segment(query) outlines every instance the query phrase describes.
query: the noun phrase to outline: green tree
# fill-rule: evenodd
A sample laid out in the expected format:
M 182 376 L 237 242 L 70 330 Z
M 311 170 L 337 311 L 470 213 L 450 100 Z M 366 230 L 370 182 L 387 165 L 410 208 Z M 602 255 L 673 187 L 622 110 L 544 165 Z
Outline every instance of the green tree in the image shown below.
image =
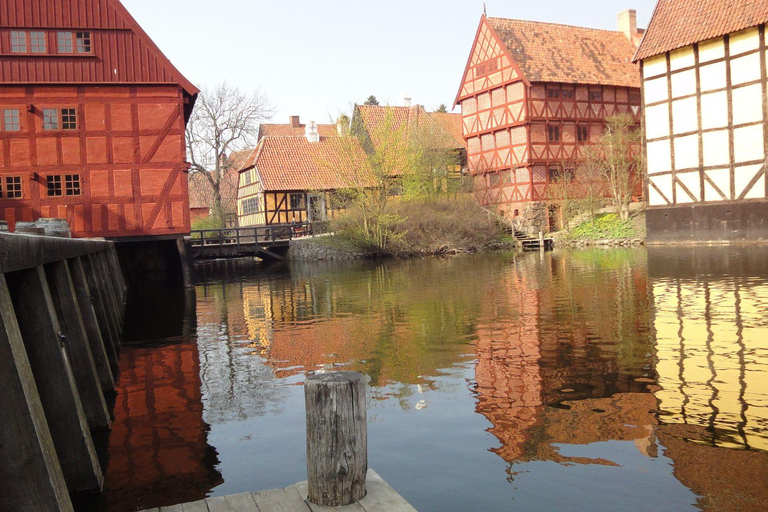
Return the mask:
M 448 113 L 447 106 L 444 104 L 440 104 L 436 110 L 435 109 L 435 113 Z
M 379 103 L 377 99 L 374 95 L 370 95 L 366 100 L 363 105 L 372 106 L 379 106 Z

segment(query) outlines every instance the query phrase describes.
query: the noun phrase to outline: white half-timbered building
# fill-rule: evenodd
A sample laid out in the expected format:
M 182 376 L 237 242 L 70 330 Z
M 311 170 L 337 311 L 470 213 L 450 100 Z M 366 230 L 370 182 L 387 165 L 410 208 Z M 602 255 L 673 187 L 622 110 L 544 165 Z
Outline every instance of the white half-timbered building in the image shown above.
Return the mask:
M 768 0 L 660 0 L 635 59 L 641 63 L 647 171 L 646 194 L 648 200 L 647 223 L 649 240 L 683 240 L 696 241 L 746 239 L 768 239 L 768 180 L 766 176 L 766 161 L 768 157 L 768 133 L 766 23 L 768 19 Z

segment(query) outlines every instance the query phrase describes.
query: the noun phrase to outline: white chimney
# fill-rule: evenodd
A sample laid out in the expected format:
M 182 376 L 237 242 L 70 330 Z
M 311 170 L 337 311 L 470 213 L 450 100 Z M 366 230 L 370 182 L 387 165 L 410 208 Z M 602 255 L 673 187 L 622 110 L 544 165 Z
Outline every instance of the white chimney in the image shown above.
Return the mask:
M 305 135 L 307 139 L 310 143 L 314 143 L 319 142 L 320 139 L 318 131 L 316 121 L 309 121 L 306 126 L 305 131 Z
M 619 13 L 617 16 L 618 24 L 618 30 L 624 34 L 628 39 L 634 43 L 638 35 L 637 22 L 637 12 L 633 9 L 629 9 Z
M 403 105 L 406 107 L 411 107 L 412 105 L 412 98 L 409 96 L 404 96 L 403 99 Z

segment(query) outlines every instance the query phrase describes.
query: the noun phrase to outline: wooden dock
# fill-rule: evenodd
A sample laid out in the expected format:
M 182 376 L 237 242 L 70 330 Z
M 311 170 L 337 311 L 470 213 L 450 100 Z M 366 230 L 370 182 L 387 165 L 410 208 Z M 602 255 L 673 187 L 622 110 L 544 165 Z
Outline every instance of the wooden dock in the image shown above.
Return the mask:
M 248 493 L 243 493 L 201 500 L 193 502 L 151 509 L 143 512 L 329 512 L 333 511 L 344 512 L 416 512 L 416 510 L 372 469 L 368 469 L 366 476 L 366 484 L 367 494 L 359 501 L 350 505 L 334 507 L 316 505 L 308 501 L 308 482 L 304 481 L 285 488 Z

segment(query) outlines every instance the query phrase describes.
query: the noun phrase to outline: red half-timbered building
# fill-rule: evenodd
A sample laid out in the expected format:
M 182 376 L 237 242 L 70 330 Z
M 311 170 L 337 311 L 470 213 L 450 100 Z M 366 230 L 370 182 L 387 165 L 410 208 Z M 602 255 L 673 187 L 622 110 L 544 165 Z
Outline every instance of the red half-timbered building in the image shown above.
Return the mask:
M 169 61 L 118 0 L 4 0 L 0 5 L 0 216 L 13 231 L 16 222 L 51 217 L 66 219 L 75 237 L 101 236 L 121 240 L 152 240 L 177 238 L 190 230 L 189 204 L 184 129 L 199 91 Z
M 534 230 L 548 230 L 546 209 L 547 185 L 558 176 L 570 176 L 585 146 L 602 134 L 606 118 L 616 114 L 629 114 L 640 120 L 640 83 L 638 67 L 631 62 L 643 31 L 637 29 L 635 10 L 619 14 L 619 31 L 612 31 L 482 16 L 455 103 L 461 105 L 470 171 L 474 177 L 474 190 L 481 205 L 494 209 L 502 216 L 512 219 L 529 211 L 537 212 L 526 217 L 538 219 L 539 225 L 527 226 Z

